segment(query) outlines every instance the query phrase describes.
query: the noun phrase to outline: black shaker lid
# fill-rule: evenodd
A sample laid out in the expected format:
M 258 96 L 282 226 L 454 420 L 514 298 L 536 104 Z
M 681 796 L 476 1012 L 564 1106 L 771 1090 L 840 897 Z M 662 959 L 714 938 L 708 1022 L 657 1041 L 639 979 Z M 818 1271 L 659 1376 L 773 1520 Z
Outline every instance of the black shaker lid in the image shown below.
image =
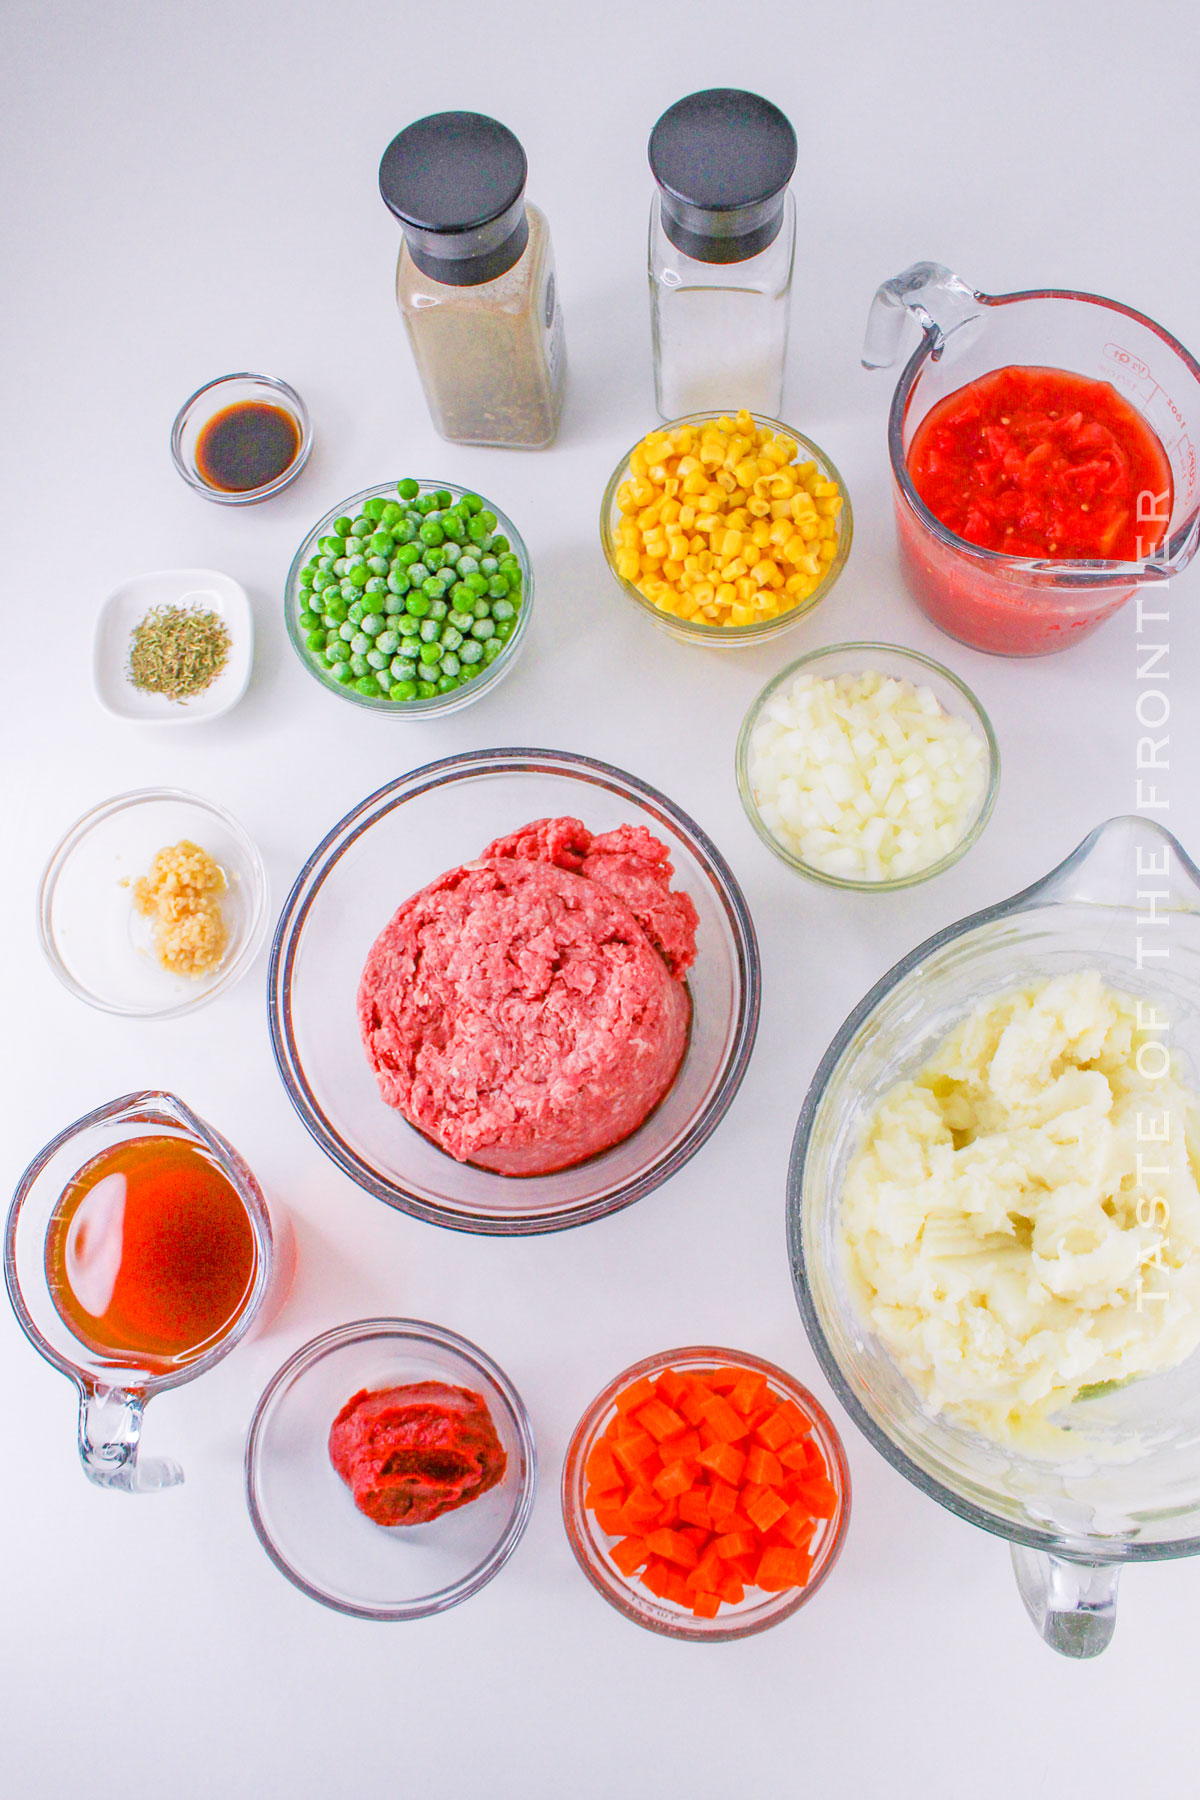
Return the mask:
M 671 242 L 684 253 L 704 262 L 742 261 L 766 248 L 776 237 L 783 221 L 785 192 L 798 160 L 795 130 L 781 110 L 762 97 L 743 90 L 720 88 L 693 93 L 672 105 L 658 120 L 649 139 L 649 163 L 661 191 L 663 225 Z
M 522 146 L 513 133 L 495 119 L 472 112 L 447 112 L 423 117 L 399 133 L 388 146 L 380 163 L 379 184 L 382 198 L 402 224 L 408 248 L 417 267 L 434 280 L 453 285 L 476 285 L 495 278 L 517 263 L 529 235 L 523 199 L 528 165 Z

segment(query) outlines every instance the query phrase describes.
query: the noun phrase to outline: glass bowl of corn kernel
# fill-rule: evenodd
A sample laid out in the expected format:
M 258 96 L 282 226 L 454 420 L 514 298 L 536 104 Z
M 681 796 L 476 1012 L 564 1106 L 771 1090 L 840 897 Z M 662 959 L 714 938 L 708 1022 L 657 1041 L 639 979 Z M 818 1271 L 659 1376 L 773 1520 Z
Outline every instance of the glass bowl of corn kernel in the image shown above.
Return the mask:
M 695 414 L 668 423 L 648 433 L 621 461 L 607 485 L 601 509 L 601 536 L 607 563 L 623 591 L 656 625 L 682 641 L 729 649 L 757 644 L 786 632 L 826 597 L 846 564 L 853 534 L 852 513 L 844 482 L 830 458 L 813 442 L 779 421 L 744 411 L 733 415 Z

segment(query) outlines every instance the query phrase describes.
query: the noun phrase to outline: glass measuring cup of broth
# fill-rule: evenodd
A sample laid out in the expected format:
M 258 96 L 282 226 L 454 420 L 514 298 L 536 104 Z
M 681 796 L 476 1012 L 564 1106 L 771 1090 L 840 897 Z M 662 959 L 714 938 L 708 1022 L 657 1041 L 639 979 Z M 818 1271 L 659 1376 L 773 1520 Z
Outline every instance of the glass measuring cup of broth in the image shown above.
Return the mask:
M 182 1482 L 183 1471 L 175 1461 L 140 1458 L 139 1443 L 145 1406 L 155 1394 L 194 1379 L 215 1365 L 283 1300 L 291 1274 L 291 1232 L 274 1225 L 259 1183 L 233 1147 L 173 1094 L 148 1090 L 109 1102 L 66 1128 L 38 1153 L 20 1180 L 9 1211 L 5 1247 L 5 1276 L 10 1300 L 24 1333 L 43 1357 L 76 1384 L 80 1396 L 79 1449 L 84 1471 L 98 1486 L 129 1492 L 153 1491 Z
M 1022 893 L 946 928 L 910 953 L 876 984 L 841 1027 L 816 1072 L 797 1123 L 788 1180 L 788 1237 L 794 1287 L 809 1339 L 840 1400 L 873 1446 L 914 1485 L 959 1517 L 1009 1541 L 1021 1599 L 1045 1643 L 1066 1656 L 1083 1659 L 1104 1650 L 1114 1631 L 1118 1579 L 1125 1564 L 1200 1555 L 1200 1349 L 1170 1368 L 1081 1394 L 1053 1417 L 1062 1439 L 1053 1450 L 995 1440 L 927 1402 L 893 1360 L 859 1302 L 841 1233 L 846 1178 L 867 1122 L 887 1091 L 917 1073 L 984 997 L 1083 969 L 1098 970 L 1106 985 L 1131 994 L 1170 1024 L 1165 1042 L 1179 1059 L 1182 1084 L 1200 1093 L 1200 871 L 1168 831 L 1132 815 L 1099 826 L 1060 866 Z
M 891 368 L 899 361 L 914 322 L 921 338 L 905 362 L 891 404 L 887 430 L 899 553 L 903 577 L 919 607 L 948 635 L 984 652 L 1031 657 L 1060 650 L 1088 635 L 1144 585 L 1163 582 L 1187 566 L 1200 543 L 1200 365 L 1178 341 L 1148 317 L 1100 296 L 1068 290 L 1037 290 L 998 295 L 980 293 L 942 265 L 922 261 L 881 285 L 870 310 L 861 361 L 867 369 Z M 1156 439 L 1143 447 L 1169 470 L 1164 487 L 1152 482 L 1136 494 L 1136 514 L 1122 560 L 1008 554 L 967 541 L 936 517 L 917 490 L 910 466 L 914 440 L 933 407 L 995 370 L 1048 371 L 1108 384 L 1132 412 L 1130 431 Z

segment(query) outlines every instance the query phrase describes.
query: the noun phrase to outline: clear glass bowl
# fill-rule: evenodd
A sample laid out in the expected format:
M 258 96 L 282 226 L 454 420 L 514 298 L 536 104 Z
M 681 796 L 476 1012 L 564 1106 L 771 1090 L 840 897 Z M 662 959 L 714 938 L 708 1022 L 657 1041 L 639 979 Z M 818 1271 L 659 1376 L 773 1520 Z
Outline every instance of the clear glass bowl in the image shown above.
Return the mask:
M 766 685 L 749 708 L 740 730 L 735 753 L 736 783 L 745 812 L 757 835 L 778 858 L 806 877 L 838 888 L 866 892 L 890 892 L 914 886 L 947 870 L 976 842 L 991 816 L 999 786 L 1000 768 L 999 748 L 989 718 L 970 688 L 947 668 L 917 652 L 881 643 L 860 642 L 835 645 L 811 652 L 786 667 Z M 976 812 L 955 847 L 937 862 L 905 876 L 880 881 L 836 875 L 822 870 L 797 856 L 772 833 L 761 817 L 749 770 L 750 740 L 763 710 L 779 690 L 790 685 L 801 671 L 827 678 L 841 674 L 874 671 L 931 688 L 945 711 L 972 721 L 987 748 L 987 774 L 984 792 Z
M 755 413 L 750 413 L 756 425 L 793 438 L 806 458 L 816 462 L 825 478 L 836 482 L 844 502 L 838 520 L 838 550 L 813 594 L 788 611 L 772 619 L 750 625 L 725 627 L 707 623 L 688 621 L 664 612 L 617 572 L 616 529 L 621 516 L 615 496 L 629 476 L 630 458 L 639 445 L 635 444 L 619 463 L 606 487 L 600 510 L 600 536 L 606 560 L 615 581 L 643 615 L 668 634 L 683 642 L 728 649 L 758 645 L 785 634 L 827 597 L 847 563 L 853 535 L 853 517 L 848 489 L 836 466 L 822 449 L 789 424 Z M 681 426 L 705 424 L 718 414 L 708 411 L 669 421 L 656 429 L 668 432 Z
M 507 1235 L 560 1229 L 603 1216 L 641 1198 L 681 1168 L 716 1129 L 741 1084 L 752 1050 L 759 1011 L 759 959 L 753 926 L 742 892 L 724 860 L 694 821 L 652 787 L 604 763 L 566 753 L 512 747 L 465 754 L 424 766 L 378 790 L 339 822 L 310 856 L 282 910 L 272 952 L 267 991 L 273 1046 L 282 1081 L 303 1122 L 322 1149 L 363 1188 L 385 1202 L 427 1221 L 473 1232 Z M 362 1047 L 356 1009 L 357 988 L 368 951 L 401 902 L 446 870 L 473 860 L 493 840 L 543 816 L 575 816 L 597 834 L 625 823 L 645 826 L 668 846 L 675 869 L 673 884 L 689 893 L 699 913 L 696 960 L 687 976 L 693 1015 L 688 1047 L 673 1086 L 639 1130 L 606 1152 L 569 1169 L 536 1177 L 503 1176 L 451 1158 L 384 1103 Z
M 178 473 L 193 490 L 216 504 L 240 506 L 258 503 L 282 491 L 298 476 L 312 451 L 313 433 L 307 408 L 298 393 L 287 383 L 274 377 L 243 372 L 223 376 L 204 385 L 184 402 L 171 428 L 171 455 Z M 196 443 L 211 419 L 232 405 L 255 402 L 280 408 L 292 416 L 300 437 L 295 458 L 274 480 L 259 487 L 241 491 L 228 491 L 213 486 L 201 475 L 196 458 Z
M 268 922 L 268 885 L 260 853 L 237 821 L 216 804 L 177 789 L 142 789 L 107 800 L 76 821 L 52 853 L 39 885 L 38 906 L 41 945 L 56 976 L 77 997 L 100 1010 L 130 1018 L 165 1019 L 198 1009 L 234 986 L 251 966 L 265 938 Z M 225 957 L 212 972 L 193 980 L 169 972 L 159 964 L 152 945 L 151 923 L 134 912 L 131 884 L 147 872 L 156 852 L 187 838 L 196 843 L 219 863 L 229 883 L 221 905 L 229 936 Z
M 889 1357 L 856 1306 L 840 1253 L 840 1207 L 846 1173 L 868 1116 L 893 1084 L 915 1074 L 983 997 L 1010 987 L 1086 968 L 1166 1011 L 1190 1086 L 1200 1073 L 1200 873 L 1174 838 L 1150 821 L 1128 816 L 1099 827 L 1056 869 L 1022 893 L 950 926 L 913 950 L 864 997 L 838 1033 L 814 1075 L 797 1127 L 788 1179 L 788 1238 L 796 1296 L 814 1349 L 842 1404 L 875 1447 L 910 1481 L 957 1515 L 1012 1542 L 1025 1601 L 1046 1640 L 1069 1655 L 1093 1655 L 1111 1636 L 1117 1570 L 1125 1562 L 1200 1553 L 1200 1352 L 1174 1369 L 1074 1403 L 1060 1420 L 1078 1434 L 1078 1453 L 1062 1462 L 1001 1447 L 927 1407 Z M 1155 906 L 1170 953 L 1141 964 L 1148 887 L 1158 890 Z M 1093 1572 L 1087 1604 L 1068 1604 L 1077 1569 Z
M 623 1615 L 650 1630 L 685 1641 L 722 1642 L 755 1634 L 792 1615 L 810 1600 L 826 1580 L 840 1552 L 849 1520 L 851 1495 L 849 1470 L 841 1440 L 830 1418 L 807 1388 L 778 1366 L 744 1352 L 704 1346 L 692 1346 L 650 1356 L 620 1373 L 594 1400 L 577 1425 L 566 1454 L 562 1483 L 562 1509 L 567 1536 L 578 1563 L 594 1587 Z M 584 1504 L 586 1460 L 615 1412 L 617 1395 L 643 1375 L 653 1379 L 669 1368 L 686 1372 L 709 1370 L 718 1365 L 739 1367 L 765 1375 L 773 1387 L 795 1403 L 810 1419 L 839 1499 L 834 1517 L 821 1521 L 812 1543 L 814 1562 L 810 1580 L 803 1589 L 749 1596 L 738 1606 L 723 1605 L 714 1619 L 701 1618 L 669 1600 L 657 1598 L 635 1578 L 625 1576 L 610 1559 L 610 1541 Z
M 246 1500 L 256 1534 L 275 1566 L 308 1597 L 344 1614 L 374 1620 L 408 1620 L 439 1613 L 471 1597 L 493 1578 L 515 1550 L 531 1515 L 536 1485 L 536 1453 L 532 1426 L 522 1399 L 502 1370 L 478 1348 L 450 1331 L 421 1321 L 384 1318 L 353 1322 L 323 1333 L 296 1352 L 271 1380 L 258 1403 L 249 1430 L 245 1454 Z M 361 1513 L 328 1456 L 329 1429 L 342 1406 L 360 1389 L 372 1390 L 424 1381 L 448 1383 L 483 1395 L 508 1461 L 503 1480 L 476 1500 L 424 1525 L 383 1528 Z
M 509 518 L 485 495 L 485 506 L 497 517 L 497 532 L 507 538 L 520 563 L 522 575 L 522 596 L 515 627 L 503 651 L 484 671 L 449 694 L 398 702 L 383 696 L 373 697 L 359 694 L 352 685 L 342 685 L 316 662 L 299 627 L 300 599 L 299 573 L 314 554 L 319 538 L 329 533 L 335 520 L 344 515 L 354 516 L 365 501 L 375 498 L 397 499 L 397 482 L 393 481 L 366 489 L 339 503 L 314 526 L 300 546 L 288 572 L 285 596 L 285 619 L 290 641 L 308 673 L 326 690 L 358 706 L 406 719 L 441 716 L 460 710 L 493 689 L 511 671 L 525 641 L 532 612 L 534 588 L 532 564 L 522 536 Z M 422 494 L 436 488 L 450 493 L 455 500 L 474 491 L 437 478 L 417 478 Z

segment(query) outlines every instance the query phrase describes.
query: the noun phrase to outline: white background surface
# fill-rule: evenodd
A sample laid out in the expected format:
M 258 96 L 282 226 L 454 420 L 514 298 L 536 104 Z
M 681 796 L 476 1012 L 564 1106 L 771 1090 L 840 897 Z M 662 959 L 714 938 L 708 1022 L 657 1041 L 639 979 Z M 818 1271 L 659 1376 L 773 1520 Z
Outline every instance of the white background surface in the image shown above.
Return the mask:
M 1133 611 L 1063 657 L 1025 664 L 986 659 L 940 638 L 901 592 L 893 555 L 883 424 L 892 382 L 856 362 L 867 304 L 877 283 L 921 255 L 943 259 L 984 290 L 1063 284 L 1112 294 L 1200 342 L 1194 235 L 1200 132 L 1195 8 L 1180 4 L 839 5 L 391 3 L 7 3 L 2 20 L 4 458 L 4 1186 L 50 1134 L 94 1104 L 143 1085 L 171 1087 L 230 1136 L 297 1223 L 302 1264 L 293 1300 L 273 1333 L 150 1410 L 146 1447 L 180 1456 L 188 1485 L 143 1501 L 92 1490 L 76 1466 L 72 1392 L 0 1317 L 5 1432 L 0 1507 L 0 1779 L 9 1795 L 313 1796 L 358 1791 L 558 1800 L 805 1793 L 818 1797 L 1176 1793 L 1194 1789 L 1200 1564 L 1128 1570 L 1115 1645 L 1098 1663 L 1073 1667 L 1042 1648 L 1020 1609 L 1004 1545 L 955 1520 L 906 1484 L 846 1423 L 856 1500 L 842 1564 L 812 1607 L 759 1639 L 712 1650 L 637 1631 L 601 1601 L 573 1564 L 558 1515 L 560 1459 L 575 1418 L 612 1373 L 651 1349 L 700 1340 L 746 1347 L 783 1362 L 827 1397 L 792 1299 L 782 1234 L 785 1164 L 801 1097 L 827 1040 L 870 982 L 927 933 L 1045 873 L 1101 819 L 1134 805 Z M 611 759 L 661 786 L 712 834 L 746 887 L 764 954 L 764 1010 L 750 1076 L 718 1135 L 672 1184 L 618 1217 L 557 1237 L 500 1242 L 440 1232 L 388 1211 L 342 1178 L 306 1137 L 275 1077 L 263 1004 L 266 955 L 237 991 L 192 1019 L 124 1025 L 73 1001 L 39 959 L 32 918 L 36 877 L 54 840 L 79 812 L 128 787 L 174 782 L 230 806 L 263 848 L 277 909 L 304 857 L 340 814 L 393 774 L 464 748 L 527 741 Z M 660 110 L 688 90 L 717 83 L 759 87 L 785 108 L 800 132 L 799 241 L 785 416 L 826 446 L 849 481 L 856 549 L 834 597 L 780 646 L 739 656 L 691 652 L 636 618 L 604 570 L 595 527 L 599 493 L 620 452 L 653 422 L 645 277 L 646 137 Z M 337 1321 L 390 1311 L 441 1321 L 485 1346 L 523 1390 L 538 1432 L 543 1476 L 531 1530 L 501 1577 L 462 1609 L 419 1625 L 373 1626 L 334 1616 L 295 1593 L 262 1555 L 242 1506 L 242 1439 L 258 1391 L 291 1349 Z M 1005 770 L 994 822 L 966 861 L 931 886 L 893 897 L 843 897 L 803 883 L 767 854 L 740 813 L 731 767 L 736 725 L 763 680 L 805 647 L 873 635 L 941 655 L 974 686 L 998 728 Z M 382 148 L 414 115 L 455 105 L 495 112 L 519 133 L 556 243 L 572 376 L 559 443 L 535 456 L 449 447 L 430 428 L 391 292 L 398 231 L 375 191 Z M 537 565 L 537 618 L 520 667 L 496 695 L 439 725 L 370 717 L 330 698 L 302 671 L 283 635 L 281 585 L 295 544 L 325 507 L 373 482 L 411 472 L 479 486 L 519 522 Z M 105 717 L 88 691 L 91 622 L 104 595 L 129 574 L 179 565 L 226 568 L 252 593 L 259 649 L 249 696 L 221 723 L 159 734 Z M 293 489 L 259 509 L 220 509 L 185 489 L 167 456 L 171 417 L 192 388 L 229 369 L 265 369 L 297 385 L 316 421 L 315 453 Z M 1194 853 L 1200 841 L 1197 574 L 1172 589 L 1172 826 Z

